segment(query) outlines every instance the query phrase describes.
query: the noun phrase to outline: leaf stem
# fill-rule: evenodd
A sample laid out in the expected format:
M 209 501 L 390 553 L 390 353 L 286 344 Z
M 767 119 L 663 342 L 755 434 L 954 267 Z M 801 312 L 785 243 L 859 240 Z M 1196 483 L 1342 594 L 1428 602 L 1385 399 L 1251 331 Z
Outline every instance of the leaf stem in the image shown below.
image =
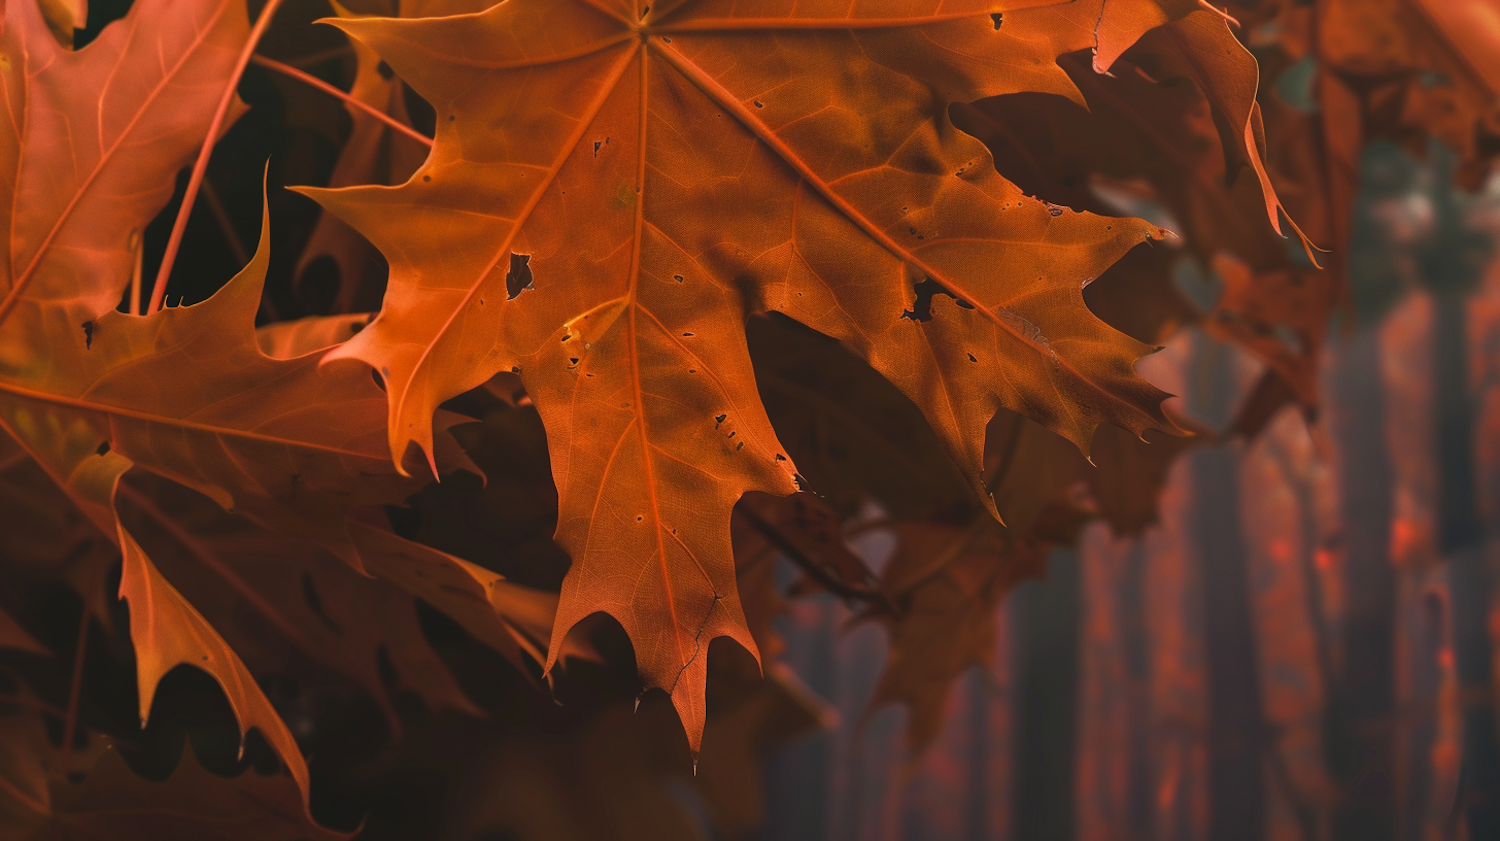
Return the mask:
M 67 711 L 25 694 L 0 693 L 0 705 L 8 705 L 31 710 L 56 719 L 60 721 L 65 721 L 67 717 Z
M 77 730 L 84 665 L 91 619 L 88 604 L 83 603 L 73 665 L 68 703 L 64 720 L 64 730 L 59 767 L 65 775 L 70 770 L 72 749 Z
M 194 166 L 165 251 L 159 271 L 154 281 L 147 315 L 161 309 L 165 297 L 168 280 L 180 247 L 191 212 L 204 178 L 211 154 L 226 120 L 230 104 L 234 100 L 239 82 L 253 54 L 255 47 L 268 28 L 282 0 L 268 0 L 256 21 L 235 65 L 207 131 L 204 142 Z
M 830 573 L 805 553 L 771 523 L 753 511 L 737 507 L 734 512 L 742 518 L 795 565 L 827 590 L 844 598 L 873 604 L 894 616 L 899 613 L 882 592 L 849 585 Z
M 292 78 L 339 99 L 351 106 L 360 109 L 384 123 L 393 130 L 399 132 L 429 148 L 434 144 L 433 140 L 377 108 L 328 83 L 294 66 L 259 55 L 251 57 L 251 62 L 257 65 Z
M 132 272 L 130 289 L 129 308 L 128 312 L 132 315 L 142 314 L 143 261 L 144 249 L 142 243 L 137 242 L 135 252 L 134 266 Z

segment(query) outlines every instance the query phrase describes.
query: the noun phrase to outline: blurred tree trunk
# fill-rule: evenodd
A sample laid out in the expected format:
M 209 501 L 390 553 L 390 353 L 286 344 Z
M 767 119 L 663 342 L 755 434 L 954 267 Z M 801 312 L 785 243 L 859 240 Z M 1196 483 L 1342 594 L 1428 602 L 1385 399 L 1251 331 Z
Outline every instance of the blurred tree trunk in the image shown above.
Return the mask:
M 1152 721 L 1150 640 L 1146 618 L 1145 588 L 1146 554 L 1141 538 L 1132 539 L 1126 557 L 1120 595 L 1121 630 L 1129 685 L 1125 688 L 1128 694 L 1129 722 L 1125 837 L 1131 841 L 1153 841 L 1155 837 L 1154 770 L 1152 759 L 1153 725 Z
M 1080 649 L 1081 580 L 1076 553 L 1060 550 L 1050 555 L 1047 580 L 1027 582 L 1012 597 L 1016 645 L 1015 664 L 1014 782 L 1012 838 L 1030 841 L 1072 841 L 1075 835 L 1074 789 Z
M 992 795 L 989 771 L 989 749 L 990 739 L 989 716 L 990 694 L 990 673 L 987 668 L 969 673 L 970 750 L 968 759 L 969 769 L 969 789 L 966 807 L 964 838 L 968 841 L 990 841 L 989 826 L 989 803 Z
M 1265 841 L 1267 797 L 1263 759 L 1268 740 L 1263 711 L 1258 657 L 1240 512 L 1240 452 L 1220 445 L 1195 453 L 1191 463 L 1195 495 L 1191 537 L 1203 567 L 1204 600 L 1209 702 L 1209 793 L 1211 808 L 1209 837 L 1215 841 Z M 1198 357 L 1191 398 L 1196 413 L 1221 428 L 1230 414 L 1235 390 L 1231 356 L 1221 346 L 1205 343 Z
M 1410 726 L 1407 732 L 1405 780 L 1401 841 L 1426 841 L 1430 815 L 1434 813 L 1432 798 L 1434 779 L 1432 753 L 1438 734 L 1438 708 L 1442 677 L 1440 659 L 1446 640 L 1446 614 L 1443 597 L 1435 592 L 1421 595 L 1414 620 L 1412 659 L 1408 697 Z
M 768 811 L 765 825 L 750 836 L 755 841 L 826 841 L 830 836 L 830 781 L 832 777 L 834 734 L 830 731 L 797 742 L 773 753 L 764 766 Z M 786 624 L 789 657 L 796 672 L 819 698 L 836 698 L 834 686 L 837 626 L 835 606 L 830 603 L 819 606 L 816 624 Z
M 1469 368 L 1464 283 L 1449 289 L 1445 283 L 1435 289 L 1434 356 L 1435 442 L 1438 484 L 1437 528 L 1438 550 L 1448 562 L 1453 643 L 1463 716 L 1463 744 L 1459 803 L 1473 839 L 1500 838 L 1500 741 L 1493 702 L 1492 648 L 1487 621 L 1492 587 L 1484 557 L 1475 471 L 1474 412 L 1468 389 Z
M 1396 836 L 1394 651 L 1396 578 L 1389 551 L 1392 517 L 1393 470 L 1387 448 L 1383 380 L 1378 329 L 1363 329 L 1340 349 L 1332 382 L 1335 407 L 1334 433 L 1342 452 L 1339 477 L 1342 494 L 1344 605 L 1338 624 L 1343 658 L 1329 669 L 1323 729 L 1324 760 L 1339 792 L 1333 814 L 1334 841 L 1392 841 Z

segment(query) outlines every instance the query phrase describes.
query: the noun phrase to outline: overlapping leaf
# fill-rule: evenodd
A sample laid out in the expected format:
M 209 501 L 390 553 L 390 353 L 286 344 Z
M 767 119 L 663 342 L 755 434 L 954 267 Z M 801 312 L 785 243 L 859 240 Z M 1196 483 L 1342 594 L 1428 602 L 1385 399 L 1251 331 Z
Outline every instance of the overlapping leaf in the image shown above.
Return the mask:
M 96 736 L 82 757 L 75 752 L 68 768 L 62 768 L 60 751 L 47 740 L 45 724 L 32 712 L 9 712 L 0 716 L 0 735 L 8 749 L 0 755 L 0 839 L 7 841 L 154 841 L 165 838 L 190 838 L 212 841 L 332 841 L 349 836 L 324 830 L 307 820 L 294 784 L 283 776 L 263 776 L 250 769 L 231 780 L 206 772 L 186 745 L 170 779 L 160 782 L 144 780 L 130 769 L 115 746 Z
M 847 343 L 923 407 L 948 451 L 981 495 L 982 427 L 999 408 L 1010 406 L 1084 445 L 1104 420 L 1136 432 L 1165 422 L 1157 393 L 1130 371 L 1145 347 L 1106 328 L 1086 312 L 1079 289 L 1128 249 L 1161 233 L 1145 223 L 1052 212 L 997 176 L 982 145 L 953 130 L 945 115 L 951 103 L 1028 88 L 1066 93 L 1071 86 L 1056 65 L 1058 32 L 994 18 L 1029 3 L 824 3 L 746 8 L 724 2 L 601 3 L 518 0 L 477 15 L 414 21 L 350 20 L 338 24 L 373 48 L 438 111 L 434 153 L 408 184 L 313 193 L 382 248 L 393 269 L 383 312 L 332 356 L 365 359 L 382 374 L 390 395 L 390 445 L 398 459 L 412 443 L 430 451 L 432 413 L 439 402 L 516 366 L 547 427 L 561 506 L 558 539 L 574 556 L 553 639 L 553 653 L 577 620 L 602 609 L 626 626 L 647 684 L 670 691 L 694 740 L 702 722 L 703 655 L 710 639 L 727 635 L 752 648 L 735 596 L 727 526 L 730 507 L 746 491 L 791 492 L 794 473 L 759 404 L 744 344 L 744 319 L 750 311 L 777 310 Z M 525 260 L 535 288 L 506 283 L 513 266 Z

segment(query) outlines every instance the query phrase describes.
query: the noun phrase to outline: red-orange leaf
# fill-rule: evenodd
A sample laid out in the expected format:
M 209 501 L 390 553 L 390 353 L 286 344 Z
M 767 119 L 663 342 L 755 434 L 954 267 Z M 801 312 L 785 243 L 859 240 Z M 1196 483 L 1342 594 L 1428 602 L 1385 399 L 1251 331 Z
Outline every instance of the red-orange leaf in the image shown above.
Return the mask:
M 369 44 L 436 109 L 438 130 L 433 155 L 406 185 L 312 192 L 381 248 L 393 268 L 384 309 L 373 323 L 330 356 L 365 359 L 382 374 L 390 397 L 390 445 L 398 460 L 412 443 L 430 451 L 432 414 L 440 402 L 515 366 L 546 426 L 561 506 L 557 539 L 573 556 L 552 641 L 553 658 L 569 629 L 590 613 L 607 611 L 629 632 L 646 685 L 670 691 L 695 746 L 703 723 L 704 660 L 710 640 L 725 635 L 754 650 L 736 595 L 728 529 L 730 509 L 746 491 L 792 492 L 794 471 L 761 407 L 745 345 L 744 320 L 749 313 L 774 309 L 845 342 L 918 403 L 981 497 L 984 425 L 1001 406 L 1024 412 L 1085 447 L 1100 421 L 1139 431 L 1170 424 L 1159 412 L 1161 393 L 1133 375 L 1133 361 L 1149 350 L 1091 317 L 1080 289 L 1128 249 L 1162 233 L 1139 220 L 1109 220 L 1048 208 L 1000 178 L 981 143 L 953 129 L 946 112 L 952 103 L 1028 88 L 1067 94 L 1072 86 L 1055 62 L 1062 39 L 1042 23 L 1027 26 L 994 17 L 1038 0 L 952 0 L 776 3 L 511 0 L 478 15 L 420 20 L 340 20 L 337 25 Z

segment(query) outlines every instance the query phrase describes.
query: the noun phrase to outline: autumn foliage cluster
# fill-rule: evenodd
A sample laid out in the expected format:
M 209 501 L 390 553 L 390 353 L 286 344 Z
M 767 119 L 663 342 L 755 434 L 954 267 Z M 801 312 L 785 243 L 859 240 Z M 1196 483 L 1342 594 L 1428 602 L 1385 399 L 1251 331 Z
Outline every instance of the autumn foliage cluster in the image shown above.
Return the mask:
M 696 788 L 724 833 L 754 824 L 758 749 L 826 723 L 828 711 L 783 664 L 775 620 L 787 599 L 833 595 L 888 632 L 889 657 L 872 704 L 905 704 L 914 754 L 937 735 L 949 685 L 995 646 L 995 607 L 1091 520 L 1128 535 L 1152 525 L 1167 468 L 1184 450 L 1258 432 L 1285 407 L 1319 426 L 1316 372 L 1331 322 L 1348 312 L 1348 244 L 1360 153 L 1373 140 L 1453 149 L 1461 183 L 1479 184 L 1500 144 L 1500 53 L 1494 4 L 1453 0 L 1260 0 L 1221 8 L 1196 0 L 370 0 L 340 5 L 311 0 L 3 0 L 0 26 L 0 710 L 0 838 L 439 838 L 422 810 L 443 801 L 446 838 L 607 838 L 625 811 L 660 838 L 691 837 L 656 771 L 604 786 L 593 763 L 671 769 Z M 1190 324 L 1253 355 L 1265 372 L 1224 430 L 1182 416 L 1134 365 Z M 467 812 L 414 782 L 464 762 Z M 632 710 L 673 723 L 647 743 L 624 742 L 613 722 Z M 895 552 L 876 571 L 849 541 L 871 531 L 891 535 Z M 1183 270 L 1217 275 L 1222 290 L 1206 302 L 1182 291 Z M 536 749 L 530 732 L 561 734 L 564 748 Z

